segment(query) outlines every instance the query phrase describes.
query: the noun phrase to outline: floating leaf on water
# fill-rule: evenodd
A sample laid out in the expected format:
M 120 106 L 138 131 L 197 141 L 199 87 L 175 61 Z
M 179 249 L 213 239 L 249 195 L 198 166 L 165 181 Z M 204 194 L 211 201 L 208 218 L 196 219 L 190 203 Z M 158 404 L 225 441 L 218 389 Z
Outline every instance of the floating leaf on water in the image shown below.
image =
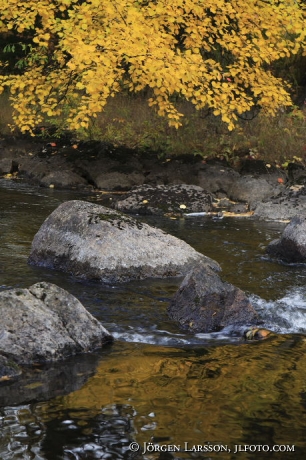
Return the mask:
M 254 328 L 251 329 L 245 332 L 245 338 L 248 340 L 258 340 L 267 338 L 271 333 L 272 332 L 266 329 Z
M 40 387 L 44 385 L 43 384 L 42 382 L 34 382 L 32 383 L 27 385 L 23 388 L 30 389 L 35 389 Z
M 245 332 L 245 336 L 247 340 L 254 340 L 255 336 L 255 335 L 258 331 L 260 329 L 256 328 L 251 328 L 251 329 Z
M 252 340 L 254 336 L 253 331 L 251 330 L 247 331 L 245 334 L 245 338 L 248 340 Z

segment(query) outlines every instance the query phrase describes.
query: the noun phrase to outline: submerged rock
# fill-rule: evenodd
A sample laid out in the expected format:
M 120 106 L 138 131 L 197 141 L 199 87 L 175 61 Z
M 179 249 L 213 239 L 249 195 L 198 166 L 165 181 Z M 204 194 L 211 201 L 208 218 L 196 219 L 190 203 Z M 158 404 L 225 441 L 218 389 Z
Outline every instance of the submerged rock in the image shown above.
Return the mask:
M 280 259 L 285 262 L 290 263 L 306 263 L 306 216 L 295 216 L 285 228 L 280 238 L 273 241 L 267 246 L 266 251 L 270 256 Z
M 112 341 L 112 337 L 99 321 L 94 318 L 73 295 L 53 284 L 45 282 L 33 284 L 29 289 L 14 289 L 0 292 L 0 314 L 1 318 L 0 335 L 0 354 L 20 365 L 28 365 L 39 362 L 57 361 L 78 353 L 90 351 L 100 347 L 106 343 Z
M 228 326 L 242 326 L 256 323 L 258 319 L 256 311 L 250 303 L 245 293 L 238 288 L 228 283 L 221 280 L 216 271 L 206 264 L 201 263 L 197 266 L 186 276 L 172 300 L 168 308 L 168 313 L 170 318 L 178 322 L 181 327 L 192 332 L 210 332 L 219 331 Z
M 215 267 L 219 266 L 216 262 L 199 253 L 186 243 L 162 231 L 116 211 L 92 203 L 81 201 L 69 201 L 60 205 L 44 222 L 33 240 L 29 263 L 36 265 L 64 271 L 83 278 L 100 280 L 104 282 L 121 282 L 136 279 L 144 279 L 150 277 L 167 277 L 184 275 L 199 261 L 207 261 Z

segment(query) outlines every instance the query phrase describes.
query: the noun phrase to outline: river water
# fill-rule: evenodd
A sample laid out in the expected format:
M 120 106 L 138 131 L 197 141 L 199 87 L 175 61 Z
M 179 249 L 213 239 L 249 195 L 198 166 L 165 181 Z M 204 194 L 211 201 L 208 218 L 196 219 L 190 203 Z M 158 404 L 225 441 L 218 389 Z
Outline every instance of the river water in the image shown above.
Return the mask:
M 265 256 L 264 247 L 282 232 L 284 223 L 253 221 L 245 218 L 216 220 L 200 217 L 172 219 L 149 217 L 145 220 L 186 241 L 198 250 L 218 261 L 223 269 L 223 278 L 246 291 L 263 317 L 267 326 L 278 333 L 267 340 L 249 343 L 241 339 L 240 331 L 228 330 L 217 333 L 191 335 L 184 333 L 168 320 L 166 312 L 167 304 L 179 285 L 179 279 L 138 281 L 119 285 L 104 286 L 95 282 L 83 282 L 63 273 L 27 266 L 27 259 L 33 237 L 45 218 L 63 201 L 76 198 L 99 202 L 99 196 L 37 188 L 22 183 L 1 179 L 0 184 L 0 290 L 16 287 L 27 287 L 36 282 L 44 280 L 55 283 L 77 296 L 86 307 L 116 338 L 115 343 L 95 353 L 79 356 L 62 363 L 29 370 L 20 382 L 0 387 L 0 459 L 68 460 L 73 459 L 230 459 L 305 459 L 306 449 L 306 270 L 304 265 L 287 266 L 271 262 Z

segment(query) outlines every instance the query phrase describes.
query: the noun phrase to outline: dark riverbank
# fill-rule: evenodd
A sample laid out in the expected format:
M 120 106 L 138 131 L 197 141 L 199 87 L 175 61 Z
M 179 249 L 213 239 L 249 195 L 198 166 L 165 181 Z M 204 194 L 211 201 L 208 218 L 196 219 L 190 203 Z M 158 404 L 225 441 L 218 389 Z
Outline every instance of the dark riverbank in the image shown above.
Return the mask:
M 201 203 L 195 207 L 198 212 L 225 213 L 236 215 L 254 216 L 268 220 L 287 220 L 295 215 L 306 211 L 306 193 L 304 185 L 306 178 L 306 170 L 300 165 L 292 164 L 287 171 L 267 164 L 263 161 L 244 156 L 234 169 L 224 160 L 217 159 L 204 162 L 201 156 L 184 155 L 168 158 L 161 158 L 155 153 L 115 147 L 110 144 L 97 141 L 82 142 L 78 143 L 70 139 L 51 140 L 6 138 L 0 142 L 0 175 L 9 180 L 25 180 L 40 187 L 93 192 L 97 192 L 97 200 L 103 204 L 114 207 L 116 202 L 120 202 L 126 199 L 127 193 L 138 187 L 137 192 L 143 187 L 147 194 L 142 195 L 142 204 L 147 204 L 153 194 L 159 194 L 162 186 L 163 194 L 169 186 L 185 184 L 198 187 L 207 194 L 201 210 Z M 191 195 L 183 198 L 173 196 L 173 200 L 182 204 L 180 213 L 194 210 L 193 202 L 195 198 Z M 154 206 L 144 212 L 139 211 L 139 203 L 135 202 L 126 212 L 150 214 L 161 213 L 160 209 L 154 210 Z M 161 214 L 175 214 L 177 209 L 170 204 Z M 124 210 L 124 205 L 119 204 L 119 208 Z M 210 199 L 211 207 L 206 206 Z

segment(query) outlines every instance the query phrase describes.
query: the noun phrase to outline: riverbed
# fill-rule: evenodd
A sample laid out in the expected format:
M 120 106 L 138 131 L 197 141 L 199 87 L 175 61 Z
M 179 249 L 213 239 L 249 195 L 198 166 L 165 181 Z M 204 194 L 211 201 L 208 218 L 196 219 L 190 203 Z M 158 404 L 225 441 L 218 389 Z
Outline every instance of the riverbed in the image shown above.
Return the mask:
M 183 332 L 168 319 L 166 312 L 168 302 L 179 286 L 179 279 L 137 281 L 120 285 L 102 285 L 96 282 L 85 282 L 63 273 L 29 266 L 27 261 L 33 237 L 46 217 L 63 201 L 78 199 L 100 202 L 100 194 L 82 194 L 35 187 L 22 182 L 0 179 L 0 290 L 26 286 L 44 280 L 57 284 L 77 296 L 86 307 L 115 337 L 115 343 L 93 354 L 79 356 L 59 364 L 41 367 L 27 373 L 21 382 L 0 387 L 0 458 L 4 460 L 26 459 L 45 460 L 96 459 L 235 459 L 304 459 L 306 452 L 305 430 L 306 426 L 306 269 L 304 265 L 283 265 L 270 261 L 265 254 L 265 246 L 282 232 L 285 223 L 259 221 L 243 218 L 182 217 L 177 219 L 146 217 L 146 221 L 184 240 L 201 252 L 221 263 L 223 279 L 246 291 L 263 318 L 265 326 L 277 333 L 267 340 L 256 342 L 244 342 L 239 331 L 228 329 L 217 333 L 191 335 Z

